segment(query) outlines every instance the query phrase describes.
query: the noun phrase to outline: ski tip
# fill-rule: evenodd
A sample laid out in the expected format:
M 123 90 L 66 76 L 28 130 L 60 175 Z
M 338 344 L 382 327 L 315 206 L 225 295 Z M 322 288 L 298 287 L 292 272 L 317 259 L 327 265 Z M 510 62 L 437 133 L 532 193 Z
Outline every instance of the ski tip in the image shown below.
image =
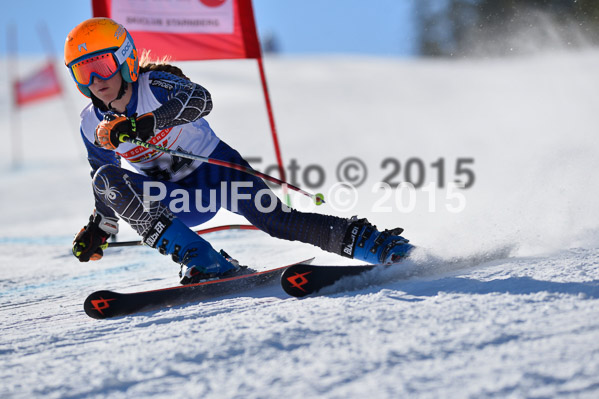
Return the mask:
M 84 303 L 84 312 L 90 317 L 97 319 L 102 319 L 114 316 L 113 312 L 111 311 L 111 307 L 121 294 L 110 291 L 102 290 L 104 291 L 98 291 L 91 294 L 87 297 Z
M 304 297 L 314 292 L 314 287 L 312 287 L 311 280 L 309 276 L 313 270 L 309 267 L 309 263 L 301 263 L 286 269 L 281 278 L 281 285 L 284 291 L 288 294 L 295 297 Z

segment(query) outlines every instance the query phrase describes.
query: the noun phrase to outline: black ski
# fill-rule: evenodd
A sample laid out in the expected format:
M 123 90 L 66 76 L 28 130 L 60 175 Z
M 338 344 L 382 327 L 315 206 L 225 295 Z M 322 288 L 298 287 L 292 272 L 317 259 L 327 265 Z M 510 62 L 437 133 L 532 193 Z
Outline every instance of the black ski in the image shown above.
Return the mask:
M 295 297 L 302 297 L 316 292 L 325 287 L 332 285 L 343 277 L 359 275 L 376 267 L 380 267 L 384 265 L 335 266 L 326 266 L 303 264 L 297 264 L 289 267 L 284 271 L 281 277 L 281 284 L 286 293 Z
M 301 264 L 309 264 L 313 258 L 295 264 L 243 275 L 217 280 L 212 280 L 200 283 L 148 291 L 129 293 L 120 293 L 104 290 L 95 292 L 88 296 L 84 303 L 84 309 L 87 315 L 93 318 L 101 319 L 127 315 L 139 312 L 152 310 L 179 305 L 191 302 L 196 302 L 246 290 L 275 281 L 289 267 Z

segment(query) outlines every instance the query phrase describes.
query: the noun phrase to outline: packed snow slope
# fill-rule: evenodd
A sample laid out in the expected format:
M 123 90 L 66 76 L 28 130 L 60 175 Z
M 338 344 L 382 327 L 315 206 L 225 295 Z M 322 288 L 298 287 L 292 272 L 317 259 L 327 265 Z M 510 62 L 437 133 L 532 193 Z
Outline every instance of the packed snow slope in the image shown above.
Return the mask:
M 319 295 L 300 300 L 288 297 L 275 285 L 212 300 L 110 320 L 92 320 L 81 307 L 87 294 L 103 288 L 126 292 L 177 285 L 178 266 L 147 247 L 108 249 L 102 261 L 82 265 L 69 253 L 72 236 L 86 223 L 93 206 L 88 168 L 77 131 L 78 110 L 86 104 L 64 71 L 67 98 L 33 105 L 12 116 L 8 112 L 8 80 L 1 74 L 0 138 L 0 398 L 281 398 L 491 398 L 599 398 L 599 152 L 598 51 L 556 53 L 506 59 L 428 61 L 361 58 L 267 58 L 266 68 L 288 179 L 311 191 L 324 193 L 328 203 L 315 209 L 298 195 L 291 195 L 295 207 L 343 216 L 361 215 L 382 228 L 401 226 L 418 249 L 403 265 L 343 281 Z M 274 156 L 256 65 L 251 61 L 181 63 L 187 75 L 213 92 L 214 111 L 207 119 L 221 138 L 242 152 L 258 170 L 273 173 Z M 315 263 L 344 264 L 345 260 L 304 244 L 280 241 L 259 232 L 217 232 L 205 238 L 246 264 L 263 269 L 315 256 Z M 11 166 L 11 117 L 18 118 L 23 155 L 20 168 Z M 352 195 L 337 184 L 343 176 L 360 186 Z M 241 221 L 223 212 L 210 225 Z M 135 239 L 133 231 L 123 225 L 119 240 Z M 20 73 L 34 69 L 39 61 L 21 62 Z M 470 187 L 457 190 L 452 184 L 456 179 Z M 378 187 L 381 180 L 393 185 L 385 191 Z M 415 190 L 397 183 L 408 181 L 419 187 Z

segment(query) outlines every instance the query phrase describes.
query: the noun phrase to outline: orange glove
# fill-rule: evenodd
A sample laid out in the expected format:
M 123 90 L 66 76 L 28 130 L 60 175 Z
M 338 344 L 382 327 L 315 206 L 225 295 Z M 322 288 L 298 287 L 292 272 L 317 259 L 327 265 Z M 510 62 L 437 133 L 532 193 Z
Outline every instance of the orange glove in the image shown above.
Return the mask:
M 122 115 L 108 114 L 105 116 L 103 121 L 98 124 L 95 131 L 95 145 L 110 150 L 114 150 L 122 143 L 121 138 L 127 137 L 135 139 L 139 139 L 145 141 L 154 136 L 155 120 L 154 114 L 150 112 L 137 117 L 137 113 L 131 117 L 127 117 Z
M 78 258 L 80 262 L 85 262 L 98 260 L 102 258 L 104 249 L 108 248 L 108 240 L 112 234 L 118 234 L 118 224 L 117 219 L 105 217 L 95 211 L 89 218 L 89 222 L 76 236 L 73 242 L 72 252 L 74 256 Z

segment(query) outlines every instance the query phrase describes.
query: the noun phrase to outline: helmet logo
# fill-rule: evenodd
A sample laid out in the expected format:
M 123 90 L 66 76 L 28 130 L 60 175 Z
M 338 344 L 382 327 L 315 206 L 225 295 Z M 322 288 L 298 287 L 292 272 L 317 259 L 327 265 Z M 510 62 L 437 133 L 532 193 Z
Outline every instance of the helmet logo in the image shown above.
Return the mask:
M 83 43 L 78 46 L 79 53 L 80 52 L 82 51 L 82 47 L 87 53 L 87 47 L 86 43 Z
M 131 44 L 132 43 L 128 42 L 126 44 L 125 42 L 125 47 L 121 49 L 121 53 L 123 57 L 126 57 L 130 51 L 131 49 Z

